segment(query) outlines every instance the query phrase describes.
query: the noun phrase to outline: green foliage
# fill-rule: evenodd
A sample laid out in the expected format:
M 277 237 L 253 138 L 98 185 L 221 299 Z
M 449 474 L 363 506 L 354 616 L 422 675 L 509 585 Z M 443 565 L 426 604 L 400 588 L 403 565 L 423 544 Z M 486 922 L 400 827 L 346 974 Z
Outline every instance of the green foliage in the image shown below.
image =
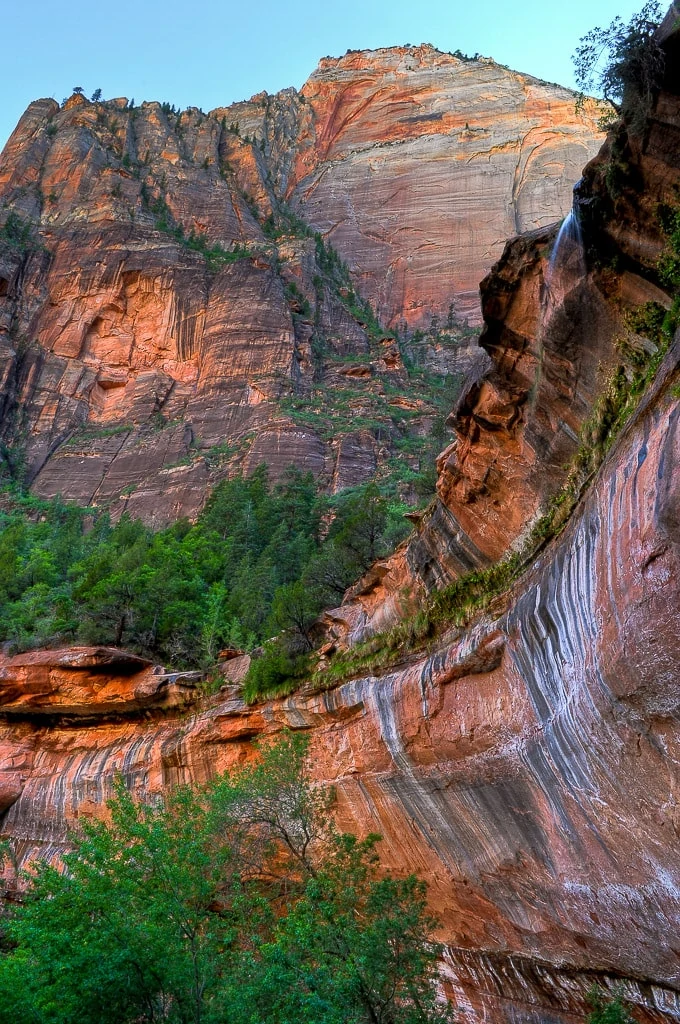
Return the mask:
M 9 642 L 14 650 L 78 640 L 86 643 L 122 645 L 184 668 L 209 668 L 223 647 L 252 648 L 280 631 L 284 634 L 268 665 L 254 666 L 249 692 L 270 692 L 286 677 L 298 678 L 303 663 L 298 658 L 312 647 L 312 625 L 324 604 L 337 604 L 344 590 L 380 555 L 386 554 L 404 526 L 401 509 L 371 485 L 338 495 L 331 509 L 334 519 L 322 540 L 320 524 L 330 505 L 319 496 L 313 477 L 291 469 L 278 486 L 270 486 L 264 465 L 248 477 L 226 481 L 217 486 L 195 526 L 183 520 L 157 533 L 125 514 L 114 526 L 105 514 L 8 492 L 0 516 L 0 642 Z
M 277 639 L 265 645 L 264 650 L 254 659 L 245 682 L 244 695 L 249 700 L 291 692 L 309 672 L 311 664 L 308 654 L 314 646 L 313 625 L 322 607 L 339 604 L 346 589 L 362 575 L 376 559 L 387 554 L 408 531 L 403 515 L 403 507 L 396 505 L 383 495 L 375 483 L 344 492 L 337 497 L 332 521 L 325 538 L 306 565 L 300 579 L 278 590 L 273 600 L 271 617 L 268 622 L 272 632 L 283 632 Z
M 397 387 L 384 380 L 377 383 L 373 377 L 355 378 L 351 385 L 329 388 L 319 384 L 309 395 L 286 397 L 279 402 L 282 410 L 297 422 L 312 429 L 326 441 L 356 430 L 368 430 L 379 441 L 389 440 L 398 451 L 411 457 L 397 456 L 384 462 L 378 477 L 382 493 L 392 496 L 402 495 L 411 488 L 421 500 L 426 501 L 433 495 L 436 480 L 435 459 L 451 437 L 444 424 L 460 392 L 463 378 L 457 374 L 436 374 L 413 366 L 408 370 L 409 394 L 421 398 L 421 408 L 404 408 L 393 400 L 404 395 L 404 386 Z M 428 413 L 434 418 L 427 434 L 414 434 L 412 424 Z M 370 362 L 371 356 L 339 358 L 335 361 L 356 363 Z
M 13 249 L 24 253 L 33 247 L 32 235 L 33 227 L 31 223 L 22 219 L 15 212 L 10 212 L 0 230 L 0 242 L 3 242 Z
M 662 11 L 658 0 L 648 0 L 627 24 L 618 15 L 607 28 L 595 28 L 583 36 L 573 58 L 576 82 L 583 93 L 597 91 L 623 116 L 629 129 L 635 134 L 642 132 L 664 72 L 664 51 L 655 38 L 655 32 L 661 19 Z
M 608 160 L 606 164 L 604 180 L 606 189 L 610 198 L 614 203 L 622 195 L 626 186 L 630 181 L 631 170 L 629 160 L 629 149 L 627 133 L 623 124 L 620 123 L 613 133 Z
M 275 209 L 262 223 L 262 228 L 265 236 L 275 241 L 285 237 L 292 236 L 298 238 L 314 237 L 314 233 L 307 223 L 301 218 L 283 201 L 279 201 Z
M 673 206 L 665 205 L 660 208 L 659 214 L 662 226 L 666 235 L 667 243 L 665 250 L 659 261 L 658 267 L 661 280 L 668 287 L 672 289 L 675 294 L 680 293 L 680 205 Z
M 293 311 L 293 316 L 297 315 L 305 318 L 309 318 L 311 314 L 311 307 L 309 302 L 300 290 L 295 282 L 291 281 L 286 284 L 285 289 L 286 298 Z
M 243 695 L 246 702 L 251 703 L 263 699 L 286 696 L 295 690 L 309 673 L 311 662 L 309 658 L 303 654 L 292 654 L 283 640 L 277 638 L 266 643 L 252 663 L 244 682 Z
M 487 608 L 494 599 L 506 591 L 525 563 L 516 553 L 486 569 L 476 570 L 464 575 L 445 588 L 433 593 L 417 614 L 400 622 L 389 630 L 378 634 L 331 658 L 329 664 L 316 672 L 312 683 L 319 688 L 326 688 L 354 675 L 377 672 L 397 663 L 414 651 L 422 648 L 435 639 L 442 629 L 466 625 L 474 615 Z
M 210 243 L 206 235 L 192 231 L 187 234 L 182 225 L 174 220 L 171 210 L 162 194 L 155 196 L 150 192 L 146 185 L 142 183 L 141 194 L 142 205 L 154 216 L 154 223 L 157 230 L 169 235 L 186 248 L 199 253 L 203 256 L 210 271 L 215 272 L 224 266 L 252 256 L 252 253 L 243 246 L 237 245 L 230 249 L 226 249 L 219 243 Z
M 592 1009 L 587 1019 L 587 1024 L 635 1024 L 635 1020 L 628 1011 L 626 1004 L 621 993 L 617 992 L 613 997 L 608 995 L 598 986 L 593 986 L 588 995 L 588 1002 Z
M 435 998 L 437 948 L 430 937 L 435 922 L 426 914 L 424 886 L 412 876 L 403 880 L 379 876 L 375 835 L 361 841 L 336 831 L 328 815 L 328 796 L 311 787 L 304 776 L 305 742 L 288 735 L 264 750 L 258 762 L 233 774 L 218 776 L 198 790 L 178 786 L 163 802 L 147 807 L 134 801 L 122 776 L 117 779 L 108 822 L 85 822 L 61 871 L 43 864 L 31 876 L 25 901 L 7 914 L 5 947 L 0 952 L 0 990 L 3 1024 L 148 1024 L 162 1020 L 172 1024 L 288 1024 L 292 1020 L 317 1024 L 445 1024 L 451 1015 Z

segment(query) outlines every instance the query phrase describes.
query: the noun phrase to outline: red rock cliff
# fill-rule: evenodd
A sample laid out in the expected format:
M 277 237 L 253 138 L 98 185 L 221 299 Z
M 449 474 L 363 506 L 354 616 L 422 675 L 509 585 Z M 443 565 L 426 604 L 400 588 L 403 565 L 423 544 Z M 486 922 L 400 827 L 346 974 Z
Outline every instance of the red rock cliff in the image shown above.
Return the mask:
M 0 824 L 20 867 L 36 855 L 58 857 L 70 825 L 101 810 L 116 769 L 141 796 L 160 792 L 177 781 L 198 780 L 252 755 L 252 738 L 285 727 L 309 731 L 315 779 L 336 785 L 338 820 L 358 832 L 382 831 L 384 861 L 397 872 L 418 871 L 427 881 L 446 946 L 446 985 L 464 1020 L 564 1024 L 584 1019 L 586 993 L 594 981 L 623 985 L 642 1022 L 680 1019 L 680 963 L 675 936 L 680 925 L 678 665 L 680 646 L 678 485 L 680 480 L 679 414 L 680 336 L 676 338 L 653 386 L 614 444 L 563 533 L 546 548 L 514 588 L 496 618 L 484 617 L 384 674 L 350 680 L 324 693 L 300 692 L 284 700 L 246 708 L 235 687 L 203 702 L 189 678 L 166 672 L 116 651 L 84 649 L 5 658 L 0 671 Z M 566 290 L 550 314 L 551 334 L 537 329 L 549 234 L 536 233 L 512 244 L 485 286 L 486 344 L 494 363 L 489 377 L 471 388 L 460 411 L 458 448 L 441 459 L 440 502 L 421 526 L 407 557 L 428 583 L 502 553 L 563 475 L 561 465 L 595 393 L 593 362 L 611 358 L 615 300 L 659 296 L 652 266 L 662 240 L 629 184 L 630 229 L 619 231 L 606 207 L 597 231 L 631 255 L 623 273 L 592 273 Z M 655 196 L 665 196 L 678 179 L 680 131 L 674 65 L 645 140 L 627 140 L 629 164 Z M 609 159 L 607 151 L 588 169 L 585 199 L 601 195 Z M 294 171 L 281 160 L 276 171 L 282 180 Z M 541 366 L 535 402 L 527 393 Z
M 478 285 L 488 268 L 500 256 L 506 238 L 554 222 L 554 210 L 567 211 L 571 202 L 570 186 L 598 145 L 593 131 L 594 110 L 585 119 L 575 112 L 573 94 L 559 87 L 508 70 L 489 59 L 463 60 L 426 46 L 349 53 L 341 59 L 325 59 L 301 91 L 313 113 L 310 135 L 301 145 L 288 191 L 307 218 L 325 232 L 347 261 L 362 289 L 387 322 L 426 327 L 433 314 L 445 320 L 450 302 L 475 321 L 479 318 Z
M 620 438 L 571 524 L 515 589 L 508 612 L 495 621 L 484 619 L 437 651 L 378 678 L 357 678 L 332 690 L 246 709 L 233 688 L 201 710 L 191 679 L 169 675 L 116 652 L 90 650 L 28 654 L 4 661 L 1 671 L 0 796 L 3 835 L 11 837 L 19 866 L 35 855 L 53 856 L 63 847 L 68 827 L 101 810 L 116 769 L 142 797 L 180 781 L 199 780 L 250 755 L 252 737 L 285 727 L 310 731 L 314 777 L 337 787 L 339 821 L 353 830 L 383 832 L 383 860 L 398 872 L 415 870 L 428 880 L 432 904 L 441 917 L 450 992 L 470 1020 L 523 1021 L 583 1019 L 585 993 L 593 981 L 622 978 L 644 1021 L 680 1017 L 680 966 L 674 937 L 680 922 L 677 787 L 679 614 L 675 593 L 680 568 L 678 402 L 671 390 L 680 369 L 679 337 L 655 388 Z
M 438 498 L 423 519 L 409 547 L 408 562 L 415 576 L 427 587 L 437 586 L 470 569 L 496 560 L 517 543 L 565 479 L 566 464 L 577 448 L 579 431 L 617 355 L 614 342 L 621 331 L 621 313 L 651 300 L 668 307 L 670 299 L 660 287 L 655 265 L 665 243 L 658 215 L 661 204 L 675 204 L 680 183 L 680 80 L 678 76 L 678 33 L 667 40 L 666 78 L 643 135 L 629 135 L 624 127 L 612 132 L 599 155 L 587 166 L 577 192 L 577 210 L 587 249 L 582 269 L 550 270 L 556 258 L 556 229 L 540 229 L 510 241 L 498 262 L 480 286 L 485 325 L 479 342 L 492 359 L 491 373 L 471 385 L 452 418 L 456 438 L 438 459 Z
M 292 462 L 311 471 L 331 490 L 366 480 L 396 451 L 395 402 L 410 403 L 408 431 L 426 435 L 435 411 L 405 370 L 394 341 L 377 342 L 346 290 L 331 286 L 309 231 L 282 200 L 339 248 L 363 294 L 376 302 L 385 319 L 428 323 L 462 295 L 461 314 L 476 309 L 476 284 L 516 228 L 556 221 L 568 210 L 572 183 L 601 140 L 591 113 L 575 116 L 572 94 L 484 61 L 465 62 L 427 47 L 366 52 L 324 62 L 299 95 L 293 90 L 204 114 L 194 108 L 180 114 L 156 102 L 130 110 L 123 99 L 94 104 L 77 95 L 62 106 L 45 99 L 30 105 L 0 158 L 0 227 L 12 216 L 31 236 L 11 243 L 0 234 L 0 436 L 22 455 L 34 491 L 138 515 L 158 525 L 198 511 L 211 487 L 225 474 L 266 461 L 276 477 Z M 464 347 L 430 353 L 428 367 L 439 374 L 466 370 L 478 354 Z M 205 258 L 213 247 L 242 251 L 242 259 Z M 294 415 L 301 402 L 311 415 Z M 357 416 L 369 426 L 352 427 Z

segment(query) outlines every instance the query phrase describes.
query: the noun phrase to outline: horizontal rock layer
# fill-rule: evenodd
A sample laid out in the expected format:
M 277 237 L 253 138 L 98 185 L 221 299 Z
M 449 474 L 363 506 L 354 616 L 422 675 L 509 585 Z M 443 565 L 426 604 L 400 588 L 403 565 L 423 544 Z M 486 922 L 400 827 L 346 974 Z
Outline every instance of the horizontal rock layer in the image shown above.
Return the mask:
M 50 99 L 31 103 L 0 158 L 0 434 L 35 492 L 136 514 L 157 525 L 197 513 L 216 480 L 266 461 L 276 479 L 292 463 L 312 472 L 330 491 L 361 483 L 393 457 L 400 437 L 427 435 L 436 412 L 423 379 L 406 372 L 395 340 L 379 342 L 346 284 L 340 289 L 310 233 L 319 230 L 349 264 L 353 282 L 378 308 L 383 320 L 429 326 L 433 315 L 452 326 L 443 345 L 436 334 L 419 358 L 430 373 L 467 375 L 484 360 L 460 318 L 478 319 L 477 285 L 511 233 L 522 227 L 556 221 L 567 211 L 578 170 L 601 142 L 590 109 L 576 116 L 571 93 L 485 61 L 466 62 L 426 47 L 365 52 L 323 63 L 299 94 L 293 89 L 204 114 L 194 108 L 179 114 L 166 104 L 148 103 L 130 110 L 125 100 L 91 103 L 76 94 L 61 107 Z M 30 237 L 12 237 L 10 216 L 29 229 Z M 397 402 L 411 403 L 408 422 L 393 411 Z M 214 247 L 243 253 L 229 264 Z M 364 430 L 355 432 L 352 417 L 362 417 Z
M 117 770 L 141 798 L 156 795 L 177 782 L 198 781 L 252 756 L 252 739 L 286 727 L 310 731 L 313 777 L 336 787 L 339 824 L 360 833 L 381 831 L 383 863 L 398 873 L 414 870 L 425 877 L 447 947 L 447 986 L 468 1020 L 571 1021 L 584 1013 L 584 995 L 593 979 L 624 979 L 644 1021 L 679 1018 L 680 965 L 674 937 L 680 922 L 677 786 L 680 618 L 674 589 L 680 567 L 677 509 L 680 474 L 679 405 L 671 388 L 680 368 L 680 336 L 661 371 L 659 382 L 615 446 L 569 526 L 516 587 L 508 612 L 496 621 L 482 620 L 434 653 L 378 678 L 356 678 L 326 693 L 304 693 L 247 709 L 233 687 L 187 718 L 191 681 L 174 680 L 174 694 L 162 672 L 99 649 L 22 655 L 2 664 L 2 835 L 11 838 L 18 866 L 38 855 L 56 857 L 79 818 L 100 813 Z
M 499 256 L 508 237 L 552 223 L 571 207 L 571 185 L 599 146 L 594 105 L 577 114 L 572 92 L 502 67 L 490 59 L 464 60 L 426 46 L 353 52 L 339 59 L 324 59 L 300 93 L 312 109 L 312 129 L 301 143 L 288 191 L 295 206 L 333 242 L 350 266 L 360 286 L 388 323 L 425 327 L 433 314 L 445 320 L 450 303 L 455 303 L 460 314 L 479 320 L 478 283 Z

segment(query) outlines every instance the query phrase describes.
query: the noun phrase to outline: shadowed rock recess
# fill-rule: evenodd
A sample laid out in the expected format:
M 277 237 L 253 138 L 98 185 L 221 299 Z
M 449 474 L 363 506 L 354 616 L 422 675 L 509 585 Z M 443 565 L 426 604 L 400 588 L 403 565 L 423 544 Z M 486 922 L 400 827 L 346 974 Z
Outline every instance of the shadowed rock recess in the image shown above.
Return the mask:
M 314 778 L 335 785 L 338 823 L 358 833 L 382 832 L 382 861 L 397 874 L 420 873 L 442 925 L 445 991 L 468 1024 L 574 1024 L 587 1014 L 585 995 L 595 981 L 611 989 L 620 984 L 642 1023 L 680 1020 L 680 813 L 677 806 L 680 703 L 680 518 L 680 331 L 653 381 L 605 456 L 567 523 L 495 607 L 377 676 L 358 676 L 319 693 L 309 686 L 286 698 L 246 707 L 235 684 L 206 699 L 191 674 L 176 674 L 107 647 L 27 653 L 0 661 L 0 835 L 11 840 L 17 869 L 37 856 L 57 859 L 78 819 L 101 813 L 117 770 L 140 797 L 156 795 L 178 782 L 202 780 L 252 756 L 254 739 L 285 727 L 309 731 Z M 482 287 L 486 373 L 470 379 L 451 421 L 457 440 L 439 457 L 438 497 L 394 560 L 377 567 L 328 618 L 342 629 L 368 632 L 396 617 L 401 587 L 421 592 L 505 555 L 565 480 L 566 465 L 616 352 L 622 310 L 651 299 L 669 305 L 655 269 L 665 242 L 656 217 L 659 203 L 675 202 L 680 176 L 679 35 L 666 38 L 668 74 L 643 137 L 618 132 L 587 167 L 578 193 L 588 257 L 588 272 L 558 284 L 547 272 L 556 232 L 535 223 L 528 197 L 512 213 L 531 232 L 511 241 Z M 384 314 L 383 281 L 371 268 L 378 248 L 356 244 L 366 234 L 364 177 L 383 182 L 393 148 L 406 161 L 411 147 L 444 147 L 437 126 L 453 114 L 425 91 L 429 75 L 469 83 L 479 74 L 514 89 L 547 90 L 488 62 L 462 63 L 428 50 L 405 49 L 324 62 L 302 91 L 233 108 L 226 117 L 265 142 L 271 184 L 331 236 Z M 79 316 L 78 293 L 47 315 L 46 281 L 56 290 L 58 257 L 39 250 L 18 267 L 24 306 L 71 354 L 32 350 L 22 378 L 36 420 L 48 432 L 78 399 L 47 385 L 82 362 L 82 346 L 110 345 L 110 329 Z M 162 264 L 153 280 L 183 273 L 205 283 L 209 273 L 192 252 L 146 228 L 147 243 L 139 242 L 140 216 L 128 226 L 90 224 L 107 256 L 100 266 L 95 248 L 88 278 L 112 309 L 125 293 L 143 320 L 146 303 L 165 302 L 163 290 L 137 288 L 125 269 L 101 284 L 117 230 L 126 267 Z M 3 159 L 45 184 L 48 155 L 63 129 L 47 137 L 39 119 L 98 116 L 82 102 L 61 113 L 43 104 L 32 108 Z M 397 92 L 400 130 L 377 148 L 375 128 L 396 124 L 366 100 L 382 74 L 401 85 L 416 74 L 417 104 Z M 283 294 L 279 268 L 259 256 L 221 268 L 213 282 L 236 275 L 245 293 L 256 274 L 270 282 L 271 307 L 258 299 L 263 323 Z M 212 347 L 186 327 L 187 352 L 195 344 L 197 377 L 218 390 L 227 373 Z M 348 182 L 341 216 L 324 225 L 313 206 L 340 175 Z M 257 222 L 233 191 L 243 245 L 260 245 Z M 62 186 L 76 197 L 92 151 L 84 149 Z M 399 316 L 409 318 L 409 290 L 418 288 L 418 267 L 411 282 L 392 291 Z M 194 187 L 182 159 L 167 158 L 179 195 Z M 54 244 L 77 238 L 84 225 L 62 213 Z M 149 397 L 134 374 L 160 371 L 144 368 L 127 376 L 123 394 Z M 398 267 L 396 231 L 379 235 L 392 254 L 381 266 Z M 241 291 L 218 300 L 222 326 Z M 611 188 L 612 159 L 624 168 L 615 195 Z M 168 117 L 155 106 L 139 116 L 139 123 Z M 281 334 L 275 344 L 263 326 L 273 353 L 289 351 Z M 235 147 L 249 146 L 229 130 L 219 137 Z M 169 392 L 197 396 L 190 380 Z M 464 115 L 467 133 L 480 127 L 480 117 Z M 284 142 L 292 132 L 304 140 L 291 152 Z M 258 144 L 243 167 L 260 167 Z M 436 311 L 445 289 L 424 299 Z M 85 138 L 88 128 L 72 127 L 68 138 Z M 244 367 L 254 346 L 233 357 Z M 165 132 L 162 144 L 171 156 L 173 134 Z M 434 176 L 433 204 L 443 201 Z M 389 88 L 378 100 L 391 109 Z M 194 138 L 188 122 L 181 145 Z M 140 189 L 133 174 L 124 188 Z
M 293 89 L 205 113 L 150 102 L 131 109 L 124 99 L 95 104 L 76 94 L 62 105 L 43 99 L 30 105 L 0 158 L 0 227 L 12 217 L 13 245 L 0 231 L 0 434 L 35 493 L 128 512 L 158 526 L 197 513 L 214 483 L 230 473 L 266 462 L 274 479 L 295 462 L 333 491 L 368 480 L 395 455 L 416 470 L 419 460 L 398 442 L 426 439 L 435 414 L 430 377 L 461 379 L 485 362 L 477 345 L 478 283 L 514 232 L 554 223 L 570 209 L 572 184 L 602 141 L 591 107 L 576 115 L 573 93 L 481 59 L 466 61 L 424 46 L 362 52 L 324 61 L 299 93 Z

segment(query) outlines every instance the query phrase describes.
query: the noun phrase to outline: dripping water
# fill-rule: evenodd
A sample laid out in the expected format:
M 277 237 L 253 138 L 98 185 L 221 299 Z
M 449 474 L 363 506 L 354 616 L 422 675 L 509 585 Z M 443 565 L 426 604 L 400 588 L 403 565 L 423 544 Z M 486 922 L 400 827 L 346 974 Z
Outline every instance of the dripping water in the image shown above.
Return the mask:
M 578 208 L 575 203 L 561 225 L 551 253 L 542 292 L 537 337 L 537 364 L 535 380 L 532 390 L 532 406 L 535 402 L 542 373 L 545 339 L 551 320 L 569 292 L 573 290 L 586 275 L 585 253 Z
M 546 297 L 548 302 L 561 298 L 585 276 L 584 248 L 581 227 L 577 209 L 574 206 L 562 223 L 551 254 L 546 279 Z

